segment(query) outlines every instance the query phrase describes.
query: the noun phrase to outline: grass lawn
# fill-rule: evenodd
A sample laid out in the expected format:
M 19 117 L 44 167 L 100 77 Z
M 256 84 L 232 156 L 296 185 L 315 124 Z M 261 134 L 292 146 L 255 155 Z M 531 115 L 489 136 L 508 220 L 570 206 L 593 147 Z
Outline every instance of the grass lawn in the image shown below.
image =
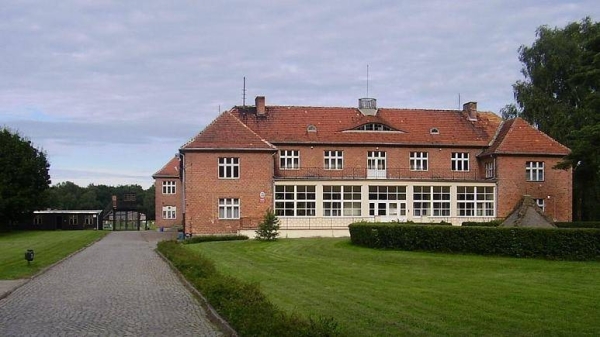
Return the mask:
M 44 268 L 58 261 L 72 253 L 108 234 L 108 232 L 102 231 L 83 230 L 63 231 L 24 231 L 0 232 L 0 280 L 5 280 L 29 277 Z M 24 255 L 27 249 L 33 249 L 35 253 L 34 261 L 29 266 L 24 258 Z
M 384 251 L 352 246 L 348 239 L 281 239 L 276 242 L 243 241 L 206 243 L 186 245 L 187 249 L 198 251 L 214 261 L 220 271 L 244 280 L 260 283 L 262 289 L 272 302 L 285 310 L 333 317 L 338 323 L 343 336 L 376 336 L 433 335 L 456 336 L 474 335 L 497 336 L 547 336 L 600 335 L 600 262 L 571 262 L 396 251 Z

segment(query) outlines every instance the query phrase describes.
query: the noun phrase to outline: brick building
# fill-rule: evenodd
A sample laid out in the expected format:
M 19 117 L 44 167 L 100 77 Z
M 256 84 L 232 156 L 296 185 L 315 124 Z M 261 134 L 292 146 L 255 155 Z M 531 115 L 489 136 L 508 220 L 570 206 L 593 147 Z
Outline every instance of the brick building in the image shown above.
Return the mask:
M 559 170 L 552 168 L 568 153 L 568 149 L 519 118 L 507 122 L 490 112 L 479 112 L 475 102 L 466 103 L 462 110 L 378 109 L 374 99 L 360 99 L 358 108 L 336 107 L 265 106 L 265 97 L 257 97 L 255 106 L 235 107 L 223 113 L 180 149 L 180 155 L 154 176 L 156 183 L 157 223 L 165 221 L 165 210 L 175 206 L 175 222 L 184 224 L 188 234 L 246 233 L 252 235 L 267 208 L 272 208 L 281 219 L 282 236 L 347 235 L 347 224 L 361 220 L 376 221 L 450 222 L 457 226 L 466 221 L 486 221 L 507 216 L 523 195 L 531 195 L 546 214 L 558 221 L 571 221 L 572 175 L 571 170 Z M 165 193 L 166 182 L 175 188 Z
M 183 214 L 180 172 L 180 163 L 179 156 L 175 156 L 164 166 L 152 176 L 155 181 L 155 223 L 157 227 L 171 227 L 183 224 Z

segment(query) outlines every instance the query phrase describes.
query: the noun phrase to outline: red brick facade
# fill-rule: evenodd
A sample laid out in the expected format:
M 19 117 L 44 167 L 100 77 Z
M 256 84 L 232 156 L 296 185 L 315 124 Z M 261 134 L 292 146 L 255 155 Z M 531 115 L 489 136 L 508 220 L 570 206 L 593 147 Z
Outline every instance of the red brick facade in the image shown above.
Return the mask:
M 183 188 L 181 182 L 179 170 L 180 164 L 179 157 L 174 157 L 159 171 L 153 175 L 155 182 L 155 225 L 160 228 L 169 228 L 175 226 L 182 226 L 184 222 L 182 202 Z
M 195 235 L 229 233 L 255 228 L 268 208 L 273 208 L 286 228 L 292 229 L 339 228 L 357 220 L 434 222 L 447 221 L 459 226 L 463 221 L 484 221 L 506 217 L 524 194 L 531 195 L 543 207 L 546 214 L 558 221 L 571 221 L 572 171 L 552 169 L 570 151 L 521 119 L 503 121 L 493 113 L 477 112 L 475 103 L 466 104 L 464 111 L 442 110 L 374 109 L 266 106 L 262 98 L 257 100 L 259 107 L 236 107 L 222 114 L 181 149 L 182 173 L 176 172 L 182 186 L 174 196 L 159 195 L 165 172 L 155 175 L 157 196 L 157 224 L 160 206 L 175 202 L 171 197 L 186 201 L 175 205 L 183 214 L 186 233 Z M 339 156 L 334 167 L 330 167 L 331 156 Z

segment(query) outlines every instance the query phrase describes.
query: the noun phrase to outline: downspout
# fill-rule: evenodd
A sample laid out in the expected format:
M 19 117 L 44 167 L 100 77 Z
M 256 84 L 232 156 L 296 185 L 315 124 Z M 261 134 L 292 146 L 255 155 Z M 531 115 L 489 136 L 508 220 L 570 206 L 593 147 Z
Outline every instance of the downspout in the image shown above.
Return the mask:
M 180 150 L 180 154 L 179 156 L 180 162 L 181 182 L 181 186 L 182 196 L 181 194 L 182 202 L 182 220 L 183 230 L 184 236 L 187 236 L 187 234 L 192 234 L 187 230 L 186 221 L 186 189 L 185 166 L 185 157 L 184 153 Z

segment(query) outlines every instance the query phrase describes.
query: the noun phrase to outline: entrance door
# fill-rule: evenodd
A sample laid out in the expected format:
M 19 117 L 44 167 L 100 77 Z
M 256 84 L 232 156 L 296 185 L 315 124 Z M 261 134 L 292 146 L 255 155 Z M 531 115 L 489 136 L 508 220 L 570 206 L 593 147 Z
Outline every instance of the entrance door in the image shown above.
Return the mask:
M 377 221 L 388 222 L 395 221 L 399 221 L 403 222 L 406 221 L 406 201 L 378 201 L 376 202 L 371 202 L 369 208 L 370 206 L 370 215 L 375 216 Z

